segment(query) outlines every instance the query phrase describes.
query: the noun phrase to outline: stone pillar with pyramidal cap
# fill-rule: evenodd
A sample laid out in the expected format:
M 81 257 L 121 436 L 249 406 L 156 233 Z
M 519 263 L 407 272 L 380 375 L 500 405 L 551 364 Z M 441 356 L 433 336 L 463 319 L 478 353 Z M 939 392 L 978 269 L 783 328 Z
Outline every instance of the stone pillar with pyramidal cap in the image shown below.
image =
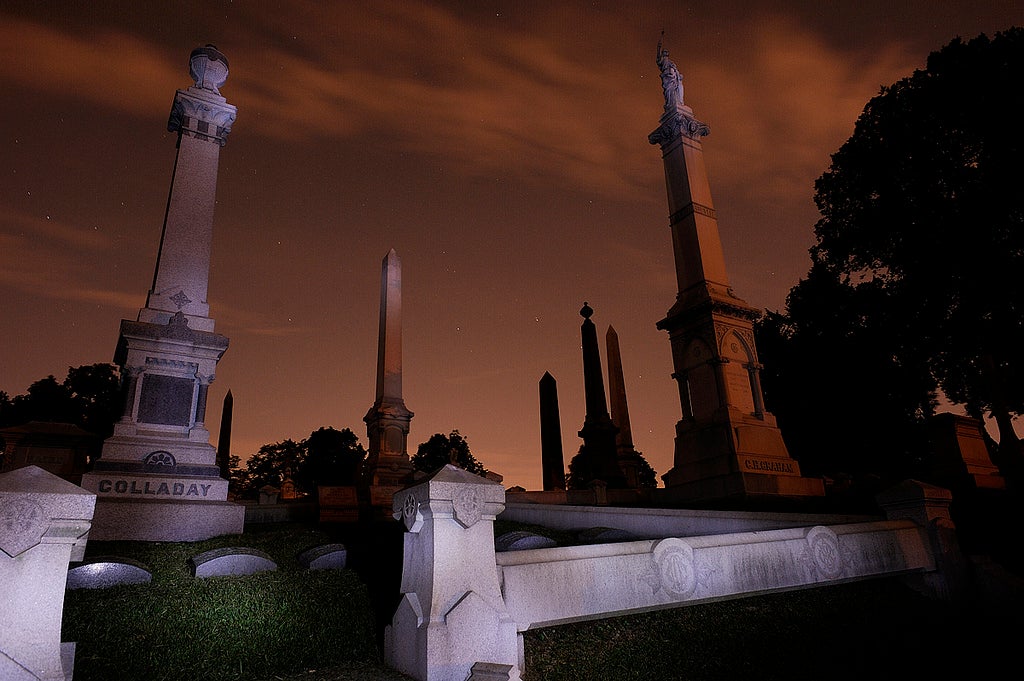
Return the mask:
M 228 338 L 215 332 L 207 299 L 218 161 L 237 111 L 219 92 L 228 75 L 227 58 L 211 44 L 192 50 L 188 70 L 195 84 L 175 93 L 167 130 L 178 133 L 176 157 L 152 286 L 136 321 L 122 320 L 114 361 L 122 370 L 123 412 L 92 471 L 83 475 L 82 486 L 98 495 L 91 537 L 98 540 L 192 541 L 243 531 L 245 507 L 227 502 L 228 481 L 222 477 L 205 423 L 206 402 L 217 364 L 228 347 Z
M 413 412 L 406 408 L 402 395 L 401 261 L 393 247 L 382 261 L 381 297 L 378 344 L 378 356 L 375 401 L 363 419 L 367 426 L 368 443 L 367 480 L 369 484 L 371 505 L 386 514 L 390 513 L 392 494 L 413 480 L 414 470 L 407 451 L 407 441 Z
M 822 480 L 802 477 L 798 462 L 790 457 L 773 416 L 764 409 L 753 324 L 760 312 L 737 296 L 729 284 L 714 205 L 704 161 L 701 139 L 710 133 L 709 127 L 695 117 L 691 108 L 684 103 L 680 73 L 659 40 L 657 58 L 666 102 L 659 127 L 649 135 L 649 141 L 662 149 L 678 290 L 676 301 L 657 326 L 669 334 L 683 418 L 676 425 L 674 467 L 662 476 L 671 499 L 681 502 L 754 497 L 806 497 L 823 495 Z

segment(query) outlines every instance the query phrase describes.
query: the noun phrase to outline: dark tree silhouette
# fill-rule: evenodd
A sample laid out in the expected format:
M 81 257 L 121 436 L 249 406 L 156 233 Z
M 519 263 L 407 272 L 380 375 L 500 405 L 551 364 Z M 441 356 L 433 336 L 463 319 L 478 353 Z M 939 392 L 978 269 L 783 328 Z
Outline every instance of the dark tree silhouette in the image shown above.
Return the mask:
M 770 311 L 754 325 L 760 357 L 764 365 L 762 380 L 766 406 L 777 418 L 791 455 L 799 461 L 804 474 L 860 481 L 860 491 L 870 495 L 880 486 L 917 473 L 927 445 L 926 418 L 934 413 L 936 383 L 923 357 L 900 345 L 901 339 L 891 334 L 893 311 L 874 282 L 853 286 L 818 265 L 788 294 L 786 315 Z
M 330 427 L 322 427 L 312 433 L 304 442 L 306 453 L 305 459 L 296 471 L 296 482 L 304 489 L 315 490 L 317 486 L 324 485 L 351 486 L 357 483 L 366 452 L 356 436 L 348 427 L 340 431 Z
M 103 437 L 109 436 L 113 431 L 113 424 L 120 415 L 119 372 L 114 364 L 99 363 L 75 368 L 69 367 L 66 378 L 60 383 L 52 374 L 31 384 L 25 394 L 11 398 L 5 393 L 0 393 L 0 427 L 25 424 L 31 421 L 70 423 Z
M 348 427 L 338 431 L 332 427 L 321 427 L 299 442 L 288 438 L 280 442 L 264 445 L 245 462 L 244 468 L 240 466 L 238 457 L 232 456 L 230 484 L 232 491 L 238 496 L 252 498 L 257 496 L 261 488 L 267 485 L 279 488 L 286 477 L 290 476 L 301 494 L 315 494 L 319 485 L 356 485 L 361 474 L 366 452 L 355 434 Z
M 426 442 L 419 444 L 416 452 L 411 458 L 411 462 L 416 469 L 428 473 L 432 473 L 448 463 L 452 464 L 475 474 L 483 476 L 488 472 L 482 464 L 476 460 L 470 451 L 467 440 L 456 430 L 452 430 L 448 437 L 440 433 L 433 434 Z
M 913 367 L 920 357 L 947 396 L 977 416 L 987 411 L 997 422 L 1000 436 L 998 464 L 1009 479 L 1017 477 L 1021 459 L 1019 441 L 1012 427 L 1012 416 L 1024 411 L 1024 364 L 1018 349 L 1024 346 L 1024 237 L 1024 125 L 1024 29 L 1013 28 L 989 38 L 982 35 L 967 42 L 957 39 L 929 56 L 926 68 L 884 89 L 866 105 L 849 140 L 833 155 L 830 169 L 817 180 L 815 200 L 822 216 L 815 228 L 817 243 L 810 251 L 816 268 L 825 269 L 839 284 L 859 291 L 866 286 L 874 309 L 859 308 L 880 346 L 867 350 L 902 367 Z M 835 356 L 836 363 L 851 361 L 853 354 Z M 884 387 L 876 374 L 875 387 Z

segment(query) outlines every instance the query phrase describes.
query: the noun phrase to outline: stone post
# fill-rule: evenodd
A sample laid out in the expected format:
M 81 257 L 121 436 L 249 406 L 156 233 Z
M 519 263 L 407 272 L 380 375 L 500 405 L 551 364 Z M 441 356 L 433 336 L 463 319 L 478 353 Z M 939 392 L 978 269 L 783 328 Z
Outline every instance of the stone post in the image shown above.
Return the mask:
M 65 588 L 69 561 L 82 561 L 95 506 L 96 496 L 34 465 L 0 475 L 0 679 L 7 681 L 71 681 L 73 670 L 75 644 L 60 641 Z
M 509 615 L 502 596 L 495 559 L 493 521 L 504 508 L 504 490 L 501 485 L 448 464 L 430 478 L 393 496 L 394 515 L 406 525 L 401 586 L 402 599 L 385 634 L 385 656 L 387 664 L 419 681 L 466 681 L 474 671 L 483 678 L 478 662 L 491 669 L 508 667 L 508 675 L 486 677 L 519 680 L 522 667 L 522 650 L 515 623 Z

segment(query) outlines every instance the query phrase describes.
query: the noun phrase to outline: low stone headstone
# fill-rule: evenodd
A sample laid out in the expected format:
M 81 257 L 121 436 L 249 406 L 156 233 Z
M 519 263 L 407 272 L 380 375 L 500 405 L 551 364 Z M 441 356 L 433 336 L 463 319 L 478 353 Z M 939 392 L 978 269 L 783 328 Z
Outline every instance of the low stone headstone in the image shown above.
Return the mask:
M 590 544 L 620 542 L 634 541 L 640 538 L 627 531 L 614 528 L 602 527 L 595 527 L 583 530 L 578 534 L 578 538 L 581 544 Z
M 123 585 L 150 583 L 152 575 L 148 567 L 141 563 L 126 558 L 110 557 L 95 557 L 81 564 L 72 567 L 68 570 L 66 588 L 71 589 L 87 588 L 91 589 L 106 588 Z
M 515 551 L 544 548 L 550 548 L 556 546 L 555 540 L 527 531 L 512 531 L 503 534 L 496 538 L 495 543 L 495 548 L 496 552 Z
M 261 505 L 271 505 L 277 503 L 280 490 L 276 487 L 269 485 L 264 485 L 259 491 L 258 503 Z
M 360 505 L 357 488 L 353 486 L 318 486 L 317 490 L 318 494 L 319 516 L 320 522 L 355 522 L 359 520 L 360 514 Z
M 189 564 L 192 575 L 199 578 L 248 575 L 264 571 L 276 570 L 277 566 L 270 556 L 259 550 L 246 547 L 228 547 L 211 550 L 189 558 Z
M 312 547 L 300 553 L 297 558 L 300 565 L 307 569 L 313 570 L 322 569 L 342 569 L 346 568 L 347 550 L 343 544 L 332 543 Z
M 30 680 L 62 681 L 73 677 L 75 643 L 61 643 L 61 628 L 68 563 L 83 559 L 96 501 L 95 495 L 33 464 L 0 475 L 0 679 L 13 681 Z

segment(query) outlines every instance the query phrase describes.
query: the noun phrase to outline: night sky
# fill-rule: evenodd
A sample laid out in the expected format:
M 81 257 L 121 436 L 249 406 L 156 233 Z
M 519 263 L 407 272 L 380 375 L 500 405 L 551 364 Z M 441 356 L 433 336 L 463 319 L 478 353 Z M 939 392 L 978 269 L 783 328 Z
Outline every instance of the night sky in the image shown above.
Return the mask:
M 556 378 L 566 463 L 578 449 L 584 410 L 579 308 L 588 301 L 602 342 L 609 324 L 619 336 L 634 441 L 660 475 L 671 467 L 674 426 L 680 415 L 667 334 L 654 328 L 676 296 L 660 149 L 646 142 L 664 106 L 655 54 L 660 34 L 684 77 L 685 101 L 713 130 L 703 144 L 731 282 L 737 294 L 758 308 L 782 309 L 789 289 L 807 272 L 815 219 L 812 186 L 878 89 L 923 67 L 927 54 L 958 36 L 968 38 L 1024 23 L 1020 0 L 977 2 L 445 2 L 5 2 L 0 9 L 0 86 L 4 99 L 0 143 L 0 389 L 14 396 L 50 373 L 62 380 L 69 366 L 111 361 L 121 319 L 136 319 L 152 280 L 175 153 L 175 136 L 165 129 L 175 89 L 188 87 L 190 50 L 211 42 L 230 60 L 230 75 L 221 92 L 239 113 L 220 160 L 209 301 L 217 332 L 231 338 L 211 389 L 207 425 L 216 444 L 225 392 L 234 396 L 232 452 L 244 458 L 266 443 L 306 437 L 319 426 L 350 427 L 366 445 L 364 417 L 374 398 L 381 260 L 394 247 L 403 265 L 404 398 L 412 412 L 409 453 L 435 433 L 459 429 L 480 461 L 512 485 L 541 488 L 538 382 L 546 370 Z

